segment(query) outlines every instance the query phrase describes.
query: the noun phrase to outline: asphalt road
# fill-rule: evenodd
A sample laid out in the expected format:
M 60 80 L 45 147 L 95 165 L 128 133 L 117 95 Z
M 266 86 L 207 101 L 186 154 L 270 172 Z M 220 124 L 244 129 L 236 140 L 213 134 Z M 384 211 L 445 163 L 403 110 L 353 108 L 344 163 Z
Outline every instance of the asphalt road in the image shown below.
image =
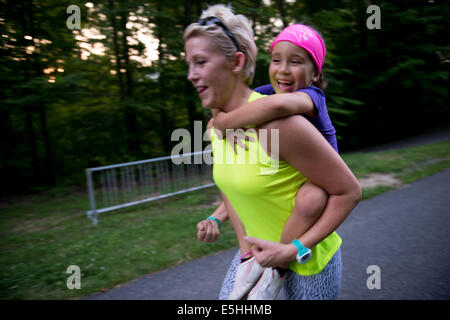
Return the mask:
M 448 243 L 450 227 L 450 168 L 439 173 L 403 187 L 361 202 L 343 224 L 339 227 L 338 232 L 343 239 L 342 252 L 344 269 L 340 299 L 450 299 L 450 247 Z M 159 272 L 151 274 L 105 292 L 97 293 L 85 298 L 91 300 L 113 300 L 117 299 L 148 300 L 208 300 L 217 298 L 223 278 L 236 249 L 228 250 Z M 369 290 L 371 284 L 377 286 Z M 443 135 L 437 135 L 440 141 Z M 437 141 L 430 138 L 426 141 Z M 412 143 L 406 140 L 407 146 Z
M 448 194 L 450 187 L 450 169 L 398 189 L 362 202 L 357 207 L 338 230 L 343 240 L 342 250 L 343 260 L 343 285 L 339 299 L 450 299 L 450 249 L 448 242 L 450 227 L 450 198 Z M 373 265 L 378 266 L 381 278 L 380 289 L 368 289 L 367 283 L 373 272 L 367 273 L 367 268 Z

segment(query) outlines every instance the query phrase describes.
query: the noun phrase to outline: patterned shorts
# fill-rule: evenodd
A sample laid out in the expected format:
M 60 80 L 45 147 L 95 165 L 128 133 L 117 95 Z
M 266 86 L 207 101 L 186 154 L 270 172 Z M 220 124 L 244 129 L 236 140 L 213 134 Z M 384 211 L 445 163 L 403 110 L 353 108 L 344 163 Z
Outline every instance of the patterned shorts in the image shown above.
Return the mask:
M 339 248 L 322 271 L 318 274 L 310 276 L 302 276 L 289 270 L 286 274 L 286 279 L 283 290 L 285 298 L 288 300 L 332 300 L 337 299 L 341 288 L 342 274 L 342 262 L 341 251 Z M 241 253 L 239 249 L 232 260 L 232 261 L 224 279 L 219 296 L 219 300 L 226 300 L 233 289 L 237 268 L 240 262 Z

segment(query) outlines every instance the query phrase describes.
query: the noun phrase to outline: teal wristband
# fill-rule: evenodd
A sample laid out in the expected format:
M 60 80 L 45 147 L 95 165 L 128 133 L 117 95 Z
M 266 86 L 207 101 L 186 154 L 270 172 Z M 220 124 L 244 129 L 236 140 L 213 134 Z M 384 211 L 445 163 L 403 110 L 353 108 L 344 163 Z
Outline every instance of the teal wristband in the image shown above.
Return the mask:
M 302 255 L 306 253 L 309 249 L 304 246 L 298 239 L 296 239 L 291 242 L 291 243 L 295 245 L 299 254 Z
M 311 259 L 312 255 L 312 251 L 308 248 L 307 248 L 297 239 L 296 239 L 290 243 L 294 244 L 297 249 L 298 253 L 296 257 L 297 262 L 300 264 L 306 263 L 307 262 Z
M 219 231 L 222 225 L 219 219 L 216 218 L 212 216 L 210 216 L 206 219 L 209 220 L 213 221 L 217 223 L 219 227 Z

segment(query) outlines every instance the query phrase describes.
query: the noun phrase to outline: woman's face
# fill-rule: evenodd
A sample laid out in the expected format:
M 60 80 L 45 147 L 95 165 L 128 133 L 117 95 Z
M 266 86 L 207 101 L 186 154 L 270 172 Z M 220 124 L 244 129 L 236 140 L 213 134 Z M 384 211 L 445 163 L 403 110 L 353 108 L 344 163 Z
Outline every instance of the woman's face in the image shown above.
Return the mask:
M 215 109 L 213 108 L 222 109 L 230 99 L 234 85 L 235 79 L 233 76 L 231 63 L 227 59 L 213 44 L 209 37 L 205 36 L 196 36 L 188 39 L 185 44 L 186 60 L 189 68 L 188 79 L 196 89 L 200 99 L 204 108 Z
M 318 75 L 313 62 L 306 50 L 288 41 L 280 41 L 273 47 L 271 55 L 271 62 L 269 68 L 269 75 L 271 83 L 276 93 L 285 93 L 292 92 L 311 86 L 313 81 L 317 81 Z

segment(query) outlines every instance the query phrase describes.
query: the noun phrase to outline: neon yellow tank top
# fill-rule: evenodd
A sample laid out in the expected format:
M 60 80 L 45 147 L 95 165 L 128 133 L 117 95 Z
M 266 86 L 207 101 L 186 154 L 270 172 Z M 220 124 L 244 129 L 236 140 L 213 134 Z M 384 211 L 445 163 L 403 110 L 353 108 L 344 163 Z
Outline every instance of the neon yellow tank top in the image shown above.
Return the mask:
M 219 139 L 211 129 L 211 138 L 213 154 L 213 177 L 216 184 L 225 194 L 240 218 L 245 228 L 247 235 L 266 240 L 280 242 L 283 228 L 294 207 L 296 193 L 307 179 L 289 163 L 271 158 L 261 146 L 256 133 L 248 133 L 255 138 L 255 142 L 247 142 L 249 150 L 237 148 L 237 154 L 235 154 L 230 144 L 224 139 Z M 304 264 L 299 264 L 294 260 L 290 265 L 290 269 L 301 275 L 313 275 L 321 272 L 338 249 L 342 241 L 338 233 L 334 232 L 310 250 L 313 254 L 311 260 Z M 265 96 L 253 91 L 248 101 L 252 101 Z

